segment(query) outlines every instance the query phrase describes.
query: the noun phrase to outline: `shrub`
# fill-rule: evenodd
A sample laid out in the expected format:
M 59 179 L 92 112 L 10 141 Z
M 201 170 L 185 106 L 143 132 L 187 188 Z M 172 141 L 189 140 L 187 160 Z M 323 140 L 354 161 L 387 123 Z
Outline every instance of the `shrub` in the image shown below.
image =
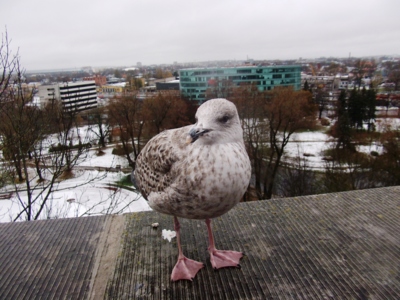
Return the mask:
M 329 126 L 330 125 L 330 121 L 328 119 L 324 118 L 323 117 L 320 121 L 322 126 Z
M 131 175 L 129 174 L 124 176 L 117 182 L 118 185 L 129 186 L 133 186 L 131 179 Z
M 372 151 L 370 152 L 371 156 L 372 156 L 376 157 L 380 155 L 379 154 L 377 151 Z
M 117 155 L 122 156 L 126 154 L 124 148 L 119 145 L 117 145 L 117 147 L 113 149 L 112 153 L 113 155 Z M 132 146 L 128 146 L 128 150 L 130 154 L 133 151 L 133 147 Z

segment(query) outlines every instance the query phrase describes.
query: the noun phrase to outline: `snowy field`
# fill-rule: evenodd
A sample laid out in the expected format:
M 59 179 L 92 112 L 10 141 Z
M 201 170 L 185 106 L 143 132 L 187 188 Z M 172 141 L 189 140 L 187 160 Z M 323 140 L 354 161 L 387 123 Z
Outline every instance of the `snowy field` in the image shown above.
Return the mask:
M 131 190 L 118 188 L 111 185 L 116 183 L 129 173 L 125 174 L 120 171 L 116 172 L 114 168 L 119 165 L 123 168 L 129 167 L 125 158 L 112 154 L 113 145 L 103 150 L 104 155 L 97 156 L 96 148 L 92 147 L 88 155 L 87 159 L 79 163 L 73 170 L 74 177 L 69 179 L 64 180 L 57 184 L 56 190 L 48 201 L 42 214 L 44 218 L 64 218 L 115 213 L 124 213 L 151 210 L 147 203 L 141 195 Z M 0 199 L 0 222 L 10 222 L 13 218 L 21 209 L 16 193 L 14 191 L 10 199 Z M 95 138 L 88 133 L 87 127 L 80 129 L 80 136 L 83 141 L 92 140 Z M 12 192 L 12 186 L 7 186 L 0 190 L 0 192 L 5 193 Z M 50 137 L 46 145 L 56 144 L 57 140 L 55 137 Z M 22 202 L 27 200 L 26 192 L 21 191 L 19 194 Z M 72 138 L 75 144 L 79 139 L 76 132 Z M 112 171 L 104 171 L 105 168 L 112 168 Z M 25 188 L 22 183 L 20 189 Z
M 329 148 L 329 137 L 325 133 L 321 132 L 303 132 L 299 133 L 294 133 L 291 137 L 289 142 L 285 148 L 284 155 L 282 159 L 284 162 L 294 158 L 299 157 L 306 159 L 307 163 L 310 168 L 317 169 L 323 167 L 323 154 L 322 156 L 323 151 Z
M 134 191 L 114 187 L 109 184 L 114 184 L 124 176 L 128 175 L 121 172 L 111 172 L 92 170 L 86 170 L 85 165 L 93 167 L 113 168 L 119 163 L 122 167 L 128 165 L 121 158 L 111 154 L 112 149 L 107 147 L 105 155 L 99 157 L 95 155 L 95 150 L 91 151 L 92 157 L 91 161 L 86 161 L 73 171 L 74 177 L 61 182 L 56 186 L 57 190 L 52 195 L 45 208 L 44 216 L 47 218 L 63 218 L 105 214 L 114 213 L 124 213 L 150 210 L 146 200 Z M 0 222 L 9 222 L 21 209 L 15 194 L 15 192 L 11 199 L 0 200 Z M 24 200 L 25 193 L 20 191 L 21 200 Z
M 99 215 L 109 213 L 124 213 L 151 210 L 146 201 L 136 192 L 126 189 L 116 188 L 108 184 L 114 184 L 124 176 L 129 175 L 121 172 L 109 172 L 96 170 L 96 168 L 114 168 L 119 164 L 123 169 L 128 167 L 126 159 L 112 154 L 112 145 L 103 150 L 105 154 L 97 157 L 95 146 L 90 150 L 88 159 L 80 163 L 78 167 L 74 169 L 74 177 L 60 182 L 57 187 L 57 191 L 53 193 L 52 198 L 48 202 L 44 216 L 48 218 L 62 218 L 93 215 Z M 322 169 L 324 165 L 323 156 L 323 151 L 329 148 L 332 142 L 324 132 L 303 132 L 293 134 L 285 149 L 284 162 L 299 156 L 307 160 L 308 167 L 315 169 Z M 20 209 L 15 192 L 10 199 L 0 199 L 0 222 L 9 222 Z M 379 119 L 376 124 L 376 130 L 383 131 L 389 126 L 393 128 L 400 128 L 400 119 L 396 118 Z M 367 146 L 360 146 L 357 150 L 367 153 L 374 151 L 381 152 L 382 148 L 378 143 Z M 86 134 L 88 128 L 83 128 L 79 134 Z M 24 201 L 24 193 L 20 192 L 21 200 Z M 10 186 L 4 189 L 10 191 Z M 54 139 L 48 144 L 54 143 Z M 76 135 L 73 140 L 76 141 Z M 92 182 L 83 184 L 88 181 Z
M 299 156 L 305 159 L 307 162 L 308 167 L 316 170 L 324 168 L 323 152 L 331 147 L 333 142 L 333 139 L 323 132 L 303 132 L 299 133 L 295 133 L 291 136 L 290 141 L 285 148 L 285 152 L 283 158 L 284 162 Z M 383 132 L 389 129 L 400 129 L 400 118 L 380 118 L 375 122 L 376 131 Z M 382 153 L 383 149 L 379 143 L 373 143 L 370 145 L 357 146 L 357 151 L 369 154 L 374 150 L 378 153 Z

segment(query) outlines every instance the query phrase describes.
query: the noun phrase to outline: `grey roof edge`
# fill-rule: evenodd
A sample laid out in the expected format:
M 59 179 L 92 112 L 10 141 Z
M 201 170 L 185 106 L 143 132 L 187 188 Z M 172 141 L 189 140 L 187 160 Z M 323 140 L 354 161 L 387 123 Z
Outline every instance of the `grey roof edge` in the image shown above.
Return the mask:
M 92 272 L 89 289 L 87 296 L 87 299 L 97 299 L 102 298 L 105 293 L 106 288 L 109 278 L 113 273 L 115 264 L 120 248 L 121 241 L 126 224 L 126 215 L 109 215 L 104 225 L 104 228 L 99 239 L 98 245 L 95 256 L 95 260 Z

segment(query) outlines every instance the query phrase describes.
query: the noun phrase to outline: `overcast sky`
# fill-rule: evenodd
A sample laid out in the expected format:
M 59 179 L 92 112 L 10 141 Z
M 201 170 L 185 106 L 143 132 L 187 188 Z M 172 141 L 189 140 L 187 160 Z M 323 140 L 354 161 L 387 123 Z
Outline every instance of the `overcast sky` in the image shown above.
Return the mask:
M 285 59 L 312 58 L 324 56 L 348 57 L 350 52 L 353 57 L 400 54 L 400 0 L 247 0 L 185 0 L 71 0 L 67 1 L 47 0 L 0 0 L 0 31 L 4 33 L 6 27 L 14 53 L 19 48 L 23 68 L 33 70 L 110 66 L 133 66 L 140 62 L 145 65 L 165 63 L 231 59 L 242 60 L 247 58 L 260 59 Z

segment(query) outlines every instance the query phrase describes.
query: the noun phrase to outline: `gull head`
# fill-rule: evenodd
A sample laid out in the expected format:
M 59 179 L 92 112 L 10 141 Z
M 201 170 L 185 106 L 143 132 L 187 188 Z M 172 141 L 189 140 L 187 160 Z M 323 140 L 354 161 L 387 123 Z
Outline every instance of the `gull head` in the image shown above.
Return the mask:
M 235 105 L 231 102 L 225 99 L 213 99 L 206 102 L 199 107 L 196 113 L 196 122 L 188 133 L 188 137 L 187 141 L 190 143 L 203 144 L 205 145 L 210 144 L 226 143 L 243 142 L 243 135 L 237 110 Z

